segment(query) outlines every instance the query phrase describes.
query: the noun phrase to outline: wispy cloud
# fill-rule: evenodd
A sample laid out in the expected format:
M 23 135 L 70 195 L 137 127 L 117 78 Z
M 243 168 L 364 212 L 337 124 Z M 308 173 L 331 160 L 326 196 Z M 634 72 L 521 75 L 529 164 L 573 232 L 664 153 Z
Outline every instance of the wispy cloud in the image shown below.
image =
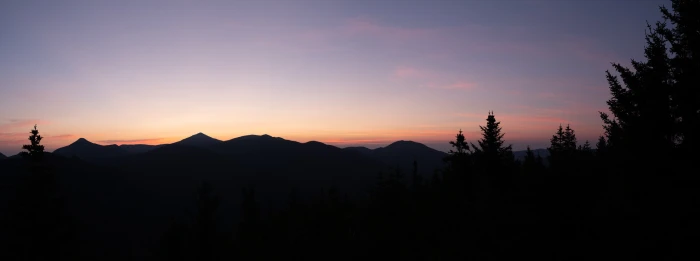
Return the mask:
M 0 131 L 7 131 L 14 130 L 20 128 L 27 128 L 27 130 L 32 129 L 35 124 L 40 125 L 44 125 L 49 124 L 49 122 L 44 120 L 34 119 L 10 119 L 0 124 Z
M 439 88 L 445 89 L 464 90 L 470 90 L 475 88 L 477 84 L 473 83 L 464 81 L 460 81 L 451 84 L 438 87 Z
M 106 144 L 119 144 L 117 145 L 126 144 L 160 144 L 169 139 L 163 138 L 153 138 L 149 139 L 120 139 L 100 140 L 96 141 L 97 143 Z
M 404 83 L 413 83 L 424 87 L 436 89 L 467 90 L 472 90 L 477 86 L 476 83 L 459 79 L 457 75 L 452 73 L 442 72 L 410 66 L 397 66 L 390 75 L 393 80 Z
M 47 136 L 47 138 L 54 139 L 74 139 L 78 137 L 77 135 L 71 134 L 64 134 L 62 135 L 57 135 Z

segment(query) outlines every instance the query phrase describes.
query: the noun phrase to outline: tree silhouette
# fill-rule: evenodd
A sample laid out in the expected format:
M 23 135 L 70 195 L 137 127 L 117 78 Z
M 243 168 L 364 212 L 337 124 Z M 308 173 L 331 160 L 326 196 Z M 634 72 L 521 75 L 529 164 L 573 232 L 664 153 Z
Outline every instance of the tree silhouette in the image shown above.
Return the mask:
M 2 233 L 8 233 L 11 239 L 8 254 L 22 260 L 59 260 L 76 258 L 74 248 L 70 245 L 73 243 L 75 228 L 73 219 L 69 217 L 65 211 L 63 198 L 59 195 L 59 188 L 55 174 L 55 168 L 51 162 L 47 162 L 43 154 L 44 146 L 39 144 L 42 139 L 35 124 L 29 137 L 31 144 L 21 146 L 26 151 L 21 154 L 24 159 L 29 159 L 25 163 L 27 173 L 23 173 L 14 198 L 9 207 L 9 217 L 10 229 Z
M 40 160 L 43 156 L 44 146 L 40 144 L 41 140 L 43 139 L 38 130 L 36 125 L 33 127 L 35 128 L 30 131 L 31 135 L 29 137 L 30 144 L 23 145 L 22 149 L 27 150 L 26 152 L 22 152 L 23 157 L 28 157 L 34 160 Z
M 577 139 L 574 130 L 567 124 L 566 128 L 564 128 L 560 125 L 556 132 L 550 140 L 550 146 L 547 148 L 550 153 L 549 158 L 550 165 L 557 171 L 562 171 L 562 169 L 572 165 L 576 161 L 577 151 Z
M 514 157 L 512 151 L 512 145 L 504 146 L 504 135 L 500 126 L 500 122 L 496 121 L 493 112 L 489 112 L 486 126 L 479 126 L 482 132 L 482 139 L 478 140 L 478 146 L 471 144 L 471 146 L 474 150 L 475 159 L 481 167 L 482 170 L 494 172 L 499 172 L 501 167 L 510 168 L 514 161 Z
M 676 141 L 683 152 L 697 155 L 697 149 L 700 142 L 698 136 L 700 132 L 700 90 L 696 87 L 700 85 L 700 62 L 699 58 L 700 50 L 700 23 L 698 11 L 700 7 L 700 1 L 694 0 L 671 0 L 672 11 L 662 6 L 660 10 L 665 21 L 664 23 L 657 23 L 655 30 L 661 40 L 654 39 L 653 43 L 663 42 L 665 46 L 670 46 L 670 52 L 673 56 L 669 59 L 671 80 L 670 96 L 658 97 L 663 105 L 669 100 L 671 101 L 672 113 L 678 125 L 675 133 Z M 666 22 L 670 22 L 672 28 L 668 28 Z
M 456 139 L 455 141 L 451 141 L 449 142 L 455 150 L 450 149 L 449 153 L 450 155 L 458 157 L 466 155 L 471 151 L 469 145 L 466 141 L 461 129 L 460 129 L 458 134 L 456 135 Z

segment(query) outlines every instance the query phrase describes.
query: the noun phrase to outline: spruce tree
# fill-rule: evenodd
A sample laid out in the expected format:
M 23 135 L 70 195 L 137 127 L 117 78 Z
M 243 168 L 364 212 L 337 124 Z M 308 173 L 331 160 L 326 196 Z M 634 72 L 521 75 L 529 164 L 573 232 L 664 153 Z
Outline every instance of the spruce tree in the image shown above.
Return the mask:
M 665 21 L 664 23 L 657 23 L 655 30 L 663 39 L 664 44 L 670 46 L 670 75 L 672 79 L 670 97 L 658 97 L 665 101 L 670 99 L 673 110 L 673 114 L 677 124 L 676 141 L 684 153 L 697 153 L 697 149 L 700 144 L 700 99 L 700 53 L 700 7 L 700 1 L 694 0 L 671 0 L 671 10 L 662 6 L 660 10 Z M 670 28 L 668 27 L 666 22 L 670 22 Z
M 503 139 L 504 135 L 500 126 L 500 122 L 496 121 L 494 113 L 490 111 L 486 120 L 487 122 L 486 126 L 479 126 L 482 132 L 482 138 L 478 142 L 478 146 L 472 144 L 472 148 L 475 150 L 475 154 L 479 154 L 483 159 L 490 160 L 499 159 L 497 160 L 512 159 L 512 145 L 504 146 L 504 141 Z
M 600 136 L 598 141 L 596 144 L 596 155 L 600 158 L 604 157 L 606 155 L 607 147 L 607 142 L 604 136 Z
M 560 125 L 556 132 L 552 137 L 550 140 L 550 147 L 547 148 L 551 155 L 558 153 L 563 150 L 564 146 L 563 142 L 564 140 L 564 132 L 562 126 Z
M 467 154 L 470 150 L 469 145 L 466 141 L 461 129 L 460 129 L 458 134 L 456 136 L 456 141 L 452 141 L 448 142 L 457 150 L 451 150 L 450 149 L 449 154 L 453 156 L 462 156 Z
M 577 147 L 577 141 L 576 137 L 575 132 L 572 128 L 571 130 L 569 123 L 567 126 L 565 130 L 564 129 L 562 144 L 564 148 L 565 151 L 574 151 Z
M 24 144 L 22 148 L 27 152 L 22 152 L 22 156 L 30 158 L 34 160 L 39 160 L 43 157 L 44 146 L 40 144 L 41 140 L 43 139 L 38 130 L 36 124 L 33 130 L 30 131 L 31 135 L 29 137 L 30 144 L 25 145 Z

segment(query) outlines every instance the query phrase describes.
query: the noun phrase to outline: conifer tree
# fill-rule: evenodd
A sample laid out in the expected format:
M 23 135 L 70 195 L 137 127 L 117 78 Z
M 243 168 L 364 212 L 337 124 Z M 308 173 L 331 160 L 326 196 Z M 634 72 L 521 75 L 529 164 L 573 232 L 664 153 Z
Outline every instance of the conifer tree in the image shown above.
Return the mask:
M 455 150 L 451 150 L 450 149 L 449 154 L 455 156 L 461 156 L 465 155 L 470 152 L 470 148 L 468 143 L 466 141 L 461 129 L 460 129 L 458 134 L 456 135 L 456 139 L 457 140 L 448 142 L 453 146 Z
M 444 159 L 449 163 L 449 169 L 445 174 L 447 179 L 453 181 L 457 179 L 462 179 L 461 183 L 462 182 L 466 181 L 465 175 L 467 170 L 469 169 L 469 165 L 471 150 L 468 143 L 466 141 L 461 129 L 460 130 L 456 137 L 455 141 L 449 141 L 453 148 L 448 152 L 448 156 Z
M 22 153 L 23 157 L 28 157 L 34 160 L 39 160 L 43 157 L 44 146 L 40 144 L 41 140 L 43 139 L 38 130 L 36 124 L 33 130 L 30 131 L 31 135 L 29 137 L 30 144 L 25 145 L 21 148 L 28 151 Z
M 700 1 L 694 0 L 671 0 L 671 10 L 662 6 L 660 10 L 665 21 L 664 23 L 657 23 L 655 30 L 663 39 L 664 44 L 670 45 L 670 72 L 672 88 L 669 97 L 658 97 L 666 101 L 670 98 L 673 111 L 673 115 L 676 120 L 677 125 L 676 141 L 684 153 L 697 153 L 697 149 L 700 144 L 700 98 L 700 50 L 700 10 Z M 666 22 L 670 22 L 670 28 L 668 28 Z
M 597 143 L 596 144 L 596 154 L 598 157 L 602 157 L 605 156 L 605 152 L 607 151 L 607 144 L 606 140 L 604 136 L 600 136 Z
M 490 111 L 486 120 L 487 122 L 486 126 L 479 126 L 482 132 L 482 138 L 478 142 L 478 146 L 472 144 L 472 148 L 475 150 L 475 154 L 479 154 L 484 160 L 499 160 L 512 159 L 512 145 L 504 146 L 504 141 L 503 139 L 504 135 L 500 126 L 500 122 L 496 121 L 494 113 Z
M 631 60 L 632 69 L 624 67 L 618 63 L 613 63 L 612 66 L 618 75 L 613 75 L 610 71 L 606 71 L 606 76 L 612 97 L 607 101 L 612 116 L 602 112 L 600 114 L 604 124 L 608 145 L 621 150 L 621 156 L 631 156 L 645 150 L 652 149 L 664 154 L 674 147 L 679 134 L 675 132 L 677 123 L 683 120 L 677 113 L 676 97 L 672 97 L 674 93 L 674 78 L 672 72 L 680 68 L 672 68 L 671 60 L 667 46 L 668 41 L 663 35 L 666 27 L 664 23 L 657 23 L 656 29 L 647 24 L 646 43 L 644 53 L 646 61 Z
M 547 148 L 550 153 L 550 155 L 556 154 L 563 150 L 564 146 L 564 132 L 562 126 L 560 125 L 556 132 L 552 137 L 550 140 L 550 147 Z
M 577 147 L 577 141 L 576 137 L 575 132 L 572 128 L 571 130 L 569 123 L 567 126 L 565 130 L 564 129 L 562 144 L 564 148 L 565 151 L 572 151 L 576 149 Z

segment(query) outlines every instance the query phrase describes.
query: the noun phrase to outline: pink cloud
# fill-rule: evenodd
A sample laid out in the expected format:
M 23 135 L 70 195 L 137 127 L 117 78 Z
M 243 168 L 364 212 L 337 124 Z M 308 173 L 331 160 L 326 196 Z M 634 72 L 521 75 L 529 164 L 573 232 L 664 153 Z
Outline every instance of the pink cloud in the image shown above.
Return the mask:
M 74 139 L 78 137 L 77 135 L 69 134 L 64 134 L 62 135 L 58 135 L 48 136 L 45 138 L 54 139 Z
M 168 139 L 164 138 L 152 138 L 150 139 L 119 139 L 105 140 L 101 140 L 97 141 L 98 143 L 107 144 L 119 144 L 117 145 L 126 144 L 158 144 L 158 142 L 162 142 Z
M 442 87 L 442 88 L 447 89 L 470 90 L 473 89 L 477 86 L 476 85 L 475 83 L 460 81 Z
M 1 124 L 0 125 L 0 131 L 6 131 L 15 130 L 19 128 L 26 128 L 27 130 L 28 131 L 33 128 L 35 124 L 40 125 L 38 126 L 49 124 L 49 122 L 44 120 L 32 119 L 10 119 L 7 123 Z

